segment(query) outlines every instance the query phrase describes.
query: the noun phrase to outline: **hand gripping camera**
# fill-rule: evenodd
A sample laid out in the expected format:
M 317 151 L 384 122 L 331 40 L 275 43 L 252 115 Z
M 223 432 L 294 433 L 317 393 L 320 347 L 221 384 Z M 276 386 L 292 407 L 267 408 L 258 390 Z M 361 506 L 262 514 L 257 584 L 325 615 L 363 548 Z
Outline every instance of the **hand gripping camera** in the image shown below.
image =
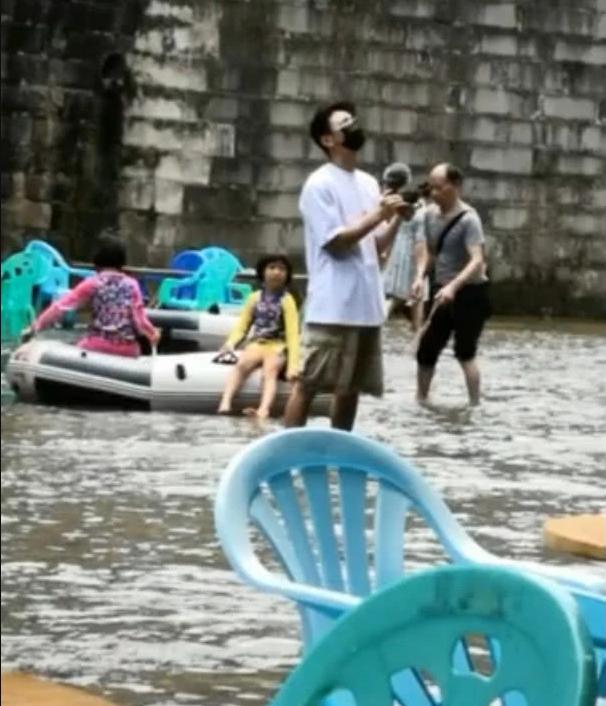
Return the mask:
M 405 202 L 411 205 L 415 205 L 421 196 L 419 189 L 415 188 L 405 188 L 412 183 L 412 174 L 410 169 L 407 164 L 400 162 L 394 162 L 386 167 L 382 176 L 382 183 L 389 191 L 389 193 L 400 194 Z

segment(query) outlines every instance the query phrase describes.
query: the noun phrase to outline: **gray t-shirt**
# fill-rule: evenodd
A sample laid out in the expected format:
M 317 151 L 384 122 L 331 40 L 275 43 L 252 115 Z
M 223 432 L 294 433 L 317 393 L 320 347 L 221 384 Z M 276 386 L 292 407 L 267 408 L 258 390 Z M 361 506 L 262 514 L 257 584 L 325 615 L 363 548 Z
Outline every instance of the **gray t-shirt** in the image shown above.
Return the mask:
M 444 240 L 442 249 L 435 262 L 435 280 L 438 284 L 445 285 L 455 278 L 464 268 L 469 260 L 468 246 L 479 245 L 484 245 L 485 241 L 481 220 L 475 209 L 464 202 L 460 202 L 460 208 L 444 218 L 437 205 L 431 204 L 424 209 L 424 228 L 421 229 L 424 234 L 430 253 L 434 254 L 437 248 L 440 235 L 447 224 L 463 209 L 467 211 L 448 232 Z M 468 280 L 468 284 L 478 284 L 487 280 L 484 267 L 483 269 Z

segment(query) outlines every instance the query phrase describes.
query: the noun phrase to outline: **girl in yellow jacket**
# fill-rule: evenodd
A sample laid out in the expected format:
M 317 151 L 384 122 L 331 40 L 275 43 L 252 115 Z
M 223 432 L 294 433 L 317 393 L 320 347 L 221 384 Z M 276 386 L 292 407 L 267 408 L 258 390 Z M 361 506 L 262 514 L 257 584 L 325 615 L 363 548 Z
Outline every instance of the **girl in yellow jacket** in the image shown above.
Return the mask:
M 232 410 L 232 400 L 250 374 L 261 366 L 263 370 L 263 384 L 261 400 L 258 409 L 245 409 L 244 414 L 253 414 L 261 418 L 268 418 L 276 395 L 278 377 L 286 362 L 286 379 L 292 383 L 299 373 L 299 319 L 296 301 L 287 288 L 292 278 L 292 266 L 287 257 L 280 255 L 267 255 L 259 260 L 256 270 L 263 287 L 249 296 L 238 321 L 221 350 L 225 352 L 232 352 L 242 341 L 246 341 L 244 349 L 227 381 L 218 410 L 219 414 L 230 414 Z

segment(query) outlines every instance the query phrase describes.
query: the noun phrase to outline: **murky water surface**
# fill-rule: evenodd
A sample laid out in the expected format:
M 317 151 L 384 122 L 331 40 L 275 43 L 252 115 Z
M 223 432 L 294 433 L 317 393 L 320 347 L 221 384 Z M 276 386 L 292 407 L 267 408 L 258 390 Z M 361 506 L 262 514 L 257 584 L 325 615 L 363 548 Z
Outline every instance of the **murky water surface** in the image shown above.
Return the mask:
M 262 704 L 298 657 L 297 617 L 290 603 L 262 595 L 240 583 L 226 565 L 214 535 L 212 513 L 214 492 L 221 472 L 236 451 L 263 432 L 246 420 L 177 415 L 63 410 L 14 404 L 3 386 L 2 429 L 2 669 L 24 669 L 87 687 L 126 706 Z M 484 339 L 482 360 L 485 400 L 480 409 L 465 409 L 463 380 L 450 353 L 442 359 L 436 379 L 434 409 L 419 409 L 413 402 L 414 368 L 405 321 L 395 321 L 386 332 L 387 394 L 383 400 L 364 399 L 356 430 L 387 443 L 412 460 L 442 494 L 460 521 L 483 546 L 502 555 L 604 572 L 605 564 L 550 554 L 542 546 L 541 527 L 548 514 L 598 512 L 606 507 L 606 339 L 601 329 L 530 327 L 526 322 L 493 326 Z M 432 564 L 440 557 L 435 544 L 421 541 L 414 549 L 414 565 Z

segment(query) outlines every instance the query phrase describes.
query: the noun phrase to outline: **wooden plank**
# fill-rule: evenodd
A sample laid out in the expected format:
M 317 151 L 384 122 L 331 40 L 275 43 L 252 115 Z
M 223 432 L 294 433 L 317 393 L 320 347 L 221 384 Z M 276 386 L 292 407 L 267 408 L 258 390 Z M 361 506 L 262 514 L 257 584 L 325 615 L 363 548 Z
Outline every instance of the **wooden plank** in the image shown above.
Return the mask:
M 30 674 L 9 672 L 1 674 L 1 706 L 116 706 L 110 702 L 100 697 L 89 694 L 78 688 L 58 684 L 36 677 Z
M 553 550 L 577 554 L 597 559 L 606 560 L 606 515 L 597 514 L 595 515 L 584 515 L 549 518 L 544 525 L 544 539 L 547 546 Z

